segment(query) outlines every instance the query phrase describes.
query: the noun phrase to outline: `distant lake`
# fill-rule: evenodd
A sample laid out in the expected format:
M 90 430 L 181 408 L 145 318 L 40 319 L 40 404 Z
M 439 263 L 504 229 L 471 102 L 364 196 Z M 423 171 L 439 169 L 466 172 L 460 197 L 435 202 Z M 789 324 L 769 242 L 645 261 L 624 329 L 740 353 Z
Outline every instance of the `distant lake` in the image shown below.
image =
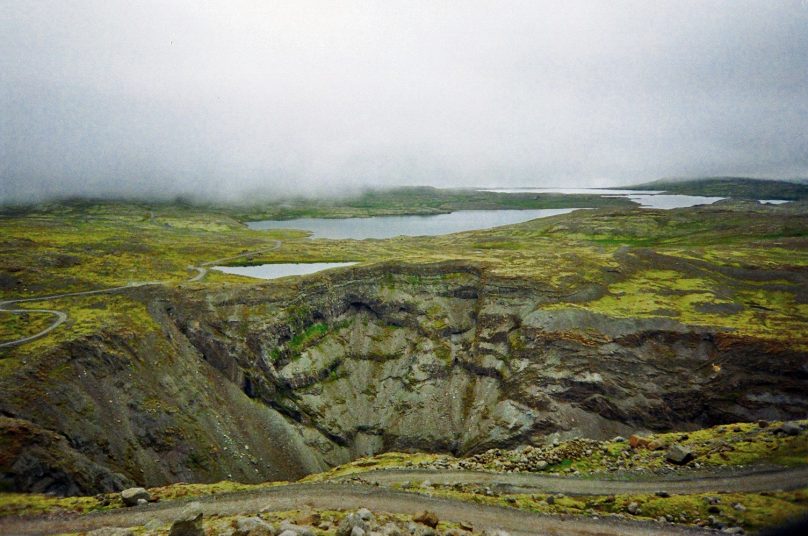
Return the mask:
M 640 190 L 628 190 L 593 188 L 500 188 L 481 190 L 490 192 L 509 193 L 545 193 L 568 194 L 581 194 L 600 195 L 604 197 L 626 197 L 640 204 L 641 208 L 664 209 L 685 208 L 700 205 L 709 205 L 725 198 L 722 197 L 711 197 L 674 194 L 666 194 L 662 191 Z
M 263 279 L 274 279 L 283 277 L 305 275 L 335 268 L 350 266 L 357 263 L 351 262 L 338 262 L 336 263 L 298 263 L 276 264 L 266 264 L 251 266 L 215 266 L 212 268 L 221 271 L 225 273 Z
M 535 219 L 569 213 L 577 208 L 561 209 L 513 210 L 460 210 L 448 214 L 428 215 L 382 216 L 375 217 L 334 219 L 318 218 L 305 218 L 289 220 L 270 220 L 247 222 L 248 228 L 261 230 L 272 229 L 296 229 L 312 231 L 312 238 L 345 239 L 384 239 L 399 236 L 431 236 L 510 225 Z

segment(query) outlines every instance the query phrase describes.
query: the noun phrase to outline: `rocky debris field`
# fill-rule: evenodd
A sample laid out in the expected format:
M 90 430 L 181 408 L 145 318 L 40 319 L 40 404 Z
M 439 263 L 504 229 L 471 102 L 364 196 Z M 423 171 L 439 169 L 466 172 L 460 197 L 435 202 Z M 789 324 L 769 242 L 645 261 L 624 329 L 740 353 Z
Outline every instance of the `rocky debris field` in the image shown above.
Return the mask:
M 462 458 L 443 456 L 410 464 L 411 467 L 437 469 L 460 469 L 505 472 L 542 472 L 564 474 L 642 472 L 665 474 L 684 470 L 726 466 L 739 466 L 756 464 L 787 465 L 805 461 L 808 454 L 808 421 L 760 422 L 724 425 L 688 433 L 675 433 L 648 435 L 638 433 L 627 438 L 619 436 L 607 441 L 579 438 L 564 441 L 554 440 L 545 445 L 520 447 L 512 450 L 490 449 L 482 453 Z
M 461 521 L 457 523 L 441 521 L 435 512 L 425 510 L 408 516 L 372 512 L 365 507 L 352 511 L 316 511 L 272 512 L 267 509 L 253 516 L 204 516 L 200 503 L 189 503 L 169 524 L 155 517 L 142 526 L 125 528 L 105 527 L 82 533 L 88 536 L 295 536 L 317 536 L 321 535 L 354 536 L 510 536 L 508 532 L 500 529 L 486 529 L 478 530 L 470 523 Z

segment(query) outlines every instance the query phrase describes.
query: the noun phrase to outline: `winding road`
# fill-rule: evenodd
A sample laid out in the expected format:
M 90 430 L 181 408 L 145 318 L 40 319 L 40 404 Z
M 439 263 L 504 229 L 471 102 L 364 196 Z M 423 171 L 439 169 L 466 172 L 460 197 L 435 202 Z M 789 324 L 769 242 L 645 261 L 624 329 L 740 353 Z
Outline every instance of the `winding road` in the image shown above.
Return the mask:
M 642 536 L 664 534 L 703 534 L 707 531 L 694 528 L 648 522 L 628 521 L 617 518 L 598 519 L 568 516 L 546 515 L 519 510 L 397 491 L 368 485 L 327 483 L 323 484 L 295 484 L 254 492 L 245 492 L 198 498 L 205 515 L 221 515 L 254 514 L 260 510 L 285 511 L 307 509 L 357 509 L 363 506 L 373 511 L 413 515 L 427 509 L 433 511 L 443 520 L 471 523 L 476 529 L 493 528 L 504 529 L 514 536 L 524 536 L 540 534 L 587 535 L 615 536 L 619 535 Z M 87 531 L 103 527 L 127 527 L 141 525 L 154 518 L 169 523 L 176 517 L 188 501 L 184 500 L 153 504 L 135 508 L 113 510 L 101 513 L 54 518 L 0 518 L 0 533 L 27 536 Z
M 84 515 L 77 514 L 0 519 L 0 533 L 24 536 L 85 531 L 107 526 L 129 527 L 143 524 L 155 518 L 169 524 L 189 501 L 196 500 L 202 503 L 205 515 L 223 515 L 254 514 L 263 509 L 279 512 L 304 509 L 354 509 L 365 507 L 374 511 L 412 515 L 426 509 L 436 512 L 441 520 L 471 523 L 476 529 L 501 528 L 516 536 L 542 534 L 600 535 L 705 534 L 706 529 L 610 517 L 596 518 L 542 514 L 502 507 L 394 490 L 377 484 L 391 484 L 422 479 L 449 485 L 459 483 L 487 485 L 512 493 L 561 492 L 572 495 L 594 495 L 648 493 L 663 489 L 673 494 L 727 491 L 766 491 L 804 487 L 808 484 L 808 467 L 794 469 L 763 472 L 750 471 L 733 475 L 638 481 L 597 480 L 571 477 L 555 477 L 524 473 L 503 474 L 456 470 L 443 471 L 417 470 L 381 470 L 346 476 L 334 482 L 283 485 L 268 489 L 221 494 L 152 504 L 137 508 L 119 509 Z M 357 476 L 372 480 L 373 484 L 343 481 Z
M 135 282 L 122 286 L 93 290 L 2 301 L 0 303 L 0 313 L 22 314 L 31 313 L 47 313 L 56 317 L 54 322 L 41 331 L 32 335 L 9 341 L 0 342 L 0 348 L 15 346 L 31 342 L 45 336 L 65 322 L 68 318 L 68 314 L 63 311 L 51 309 L 12 309 L 8 307 L 18 303 L 46 301 L 70 297 L 98 294 L 107 294 L 144 286 L 161 285 L 172 283 L 174 281 L 155 281 L 151 282 Z M 198 266 L 192 265 L 187 268 L 198 273 L 186 281 L 190 282 L 199 282 L 206 276 L 209 266 L 236 259 L 260 254 L 279 249 L 283 243 L 279 240 L 275 240 L 273 245 L 269 247 L 203 263 Z
M 345 481 L 357 476 L 365 483 L 388 485 L 407 481 L 418 482 L 429 480 L 433 484 L 449 485 L 458 484 L 472 484 L 488 486 L 507 493 L 562 493 L 570 495 L 594 495 L 647 494 L 663 491 L 673 494 L 716 492 L 747 492 L 798 489 L 808 487 L 808 466 L 793 469 L 761 471 L 750 470 L 722 476 L 711 475 L 700 477 L 660 477 L 625 480 L 554 476 L 531 473 L 500 473 L 458 470 L 383 470 L 371 471 L 340 477 L 338 481 Z

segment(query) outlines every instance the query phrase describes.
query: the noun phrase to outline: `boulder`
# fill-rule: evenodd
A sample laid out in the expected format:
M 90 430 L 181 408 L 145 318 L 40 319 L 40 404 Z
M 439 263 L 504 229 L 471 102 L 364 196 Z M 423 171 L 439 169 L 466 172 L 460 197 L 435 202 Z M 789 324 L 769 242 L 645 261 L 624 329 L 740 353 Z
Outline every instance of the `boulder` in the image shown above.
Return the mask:
M 643 448 L 647 447 L 650 441 L 646 438 L 641 437 L 636 435 L 631 435 L 629 438 L 629 444 L 631 448 L 636 449 Z
M 393 523 L 389 522 L 381 528 L 381 533 L 385 536 L 402 536 L 402 532 L 400 528 Z
M 313 530 L 311 527 L 294 524 L 287 520 L 284 520 L 280 526 L 280 530 L 284 532 L 288 531 L 292 532 L 298 536 L 316 536 Z
M 121 492 L 121 498 L 125 506 L 137 506 L 141 499 L 147 502 L 150 500 L 150 495 L 146 489 L 141 487 L 127 488 Z
M 793 422 L 785 422 L 777 428 L 776 433 L 780 433 L 791 436 L 795 436 L 799 434 L 802 428 L 797 424 Z
M 185 507 L 172 524 L 169 534 L 169 536 L 204 536 L 203 521 L 203 514 L 200 502 L 192 502 Z
M 436 513 L 431 511 L 424 511 L 413 517 L 414 521 L 430 527 L 434 529 L 438 525 L 439 521 L 438 517 Z
M 273 536 L 275 533 L 274 527 L 270 524 L 258 517 L 240 517 L 235 520 L 235 529 L 232 536 Z
M 632 502 L 627 506 L 627 510 L 630 514 L 635 515 L 639 514 L 641 511 L 638 503 L 636 502 Z
M 682 465 L 686 464 L 694 458 L 693 454 L 690 448 L 675 444 L 666 452 L 666 459 L 670 462 L 678 465 Z
M 338 536 L 352 536 L 354 528 L 359 528 L 366 532 L 369 530 L 369 523 L 363 519 L 358 512 L 356 513 L 349 513 L 342 519 L 337 529 L 336 534 Z

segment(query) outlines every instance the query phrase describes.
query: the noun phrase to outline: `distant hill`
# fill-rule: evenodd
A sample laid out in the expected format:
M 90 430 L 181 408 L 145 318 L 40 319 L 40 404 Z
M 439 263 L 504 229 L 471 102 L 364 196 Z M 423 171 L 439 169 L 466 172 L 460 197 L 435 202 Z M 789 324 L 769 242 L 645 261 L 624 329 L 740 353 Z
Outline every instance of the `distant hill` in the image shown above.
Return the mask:
M 632 189 L 643 190 L 662 190 L 673 193 L 689 195 L 716 196 L 749 199 L 771 199 L 798 200 L 808 198 L 808 184 L 802 181 L 796 182 L 778 180 L 760 179 L 737 177 L 705 177 L 707 178 L 684 179 L 662 179 L 628 187 Z

